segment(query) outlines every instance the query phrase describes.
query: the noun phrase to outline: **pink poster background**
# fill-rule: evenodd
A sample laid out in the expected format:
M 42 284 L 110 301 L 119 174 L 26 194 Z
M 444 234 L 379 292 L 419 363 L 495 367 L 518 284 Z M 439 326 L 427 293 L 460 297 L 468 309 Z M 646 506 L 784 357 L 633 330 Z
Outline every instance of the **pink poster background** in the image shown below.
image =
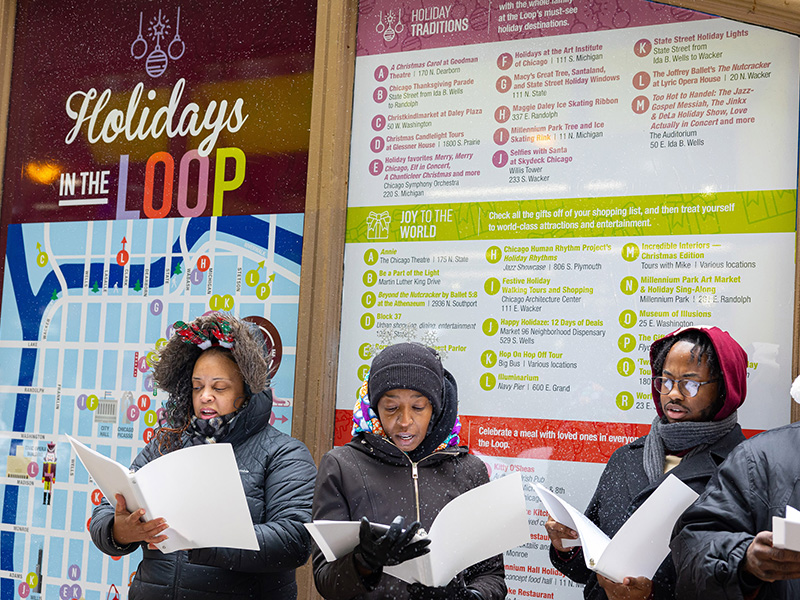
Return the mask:
M 461 0 L 447 1 L 407 0 L 403 2 L 388 0 L 367 0 L 359 3 L 358 56 L 448 47 L 635 27 L 711 18 L 704 14 L 641 0 L 603 0 L 596 2 L 576 0 Z

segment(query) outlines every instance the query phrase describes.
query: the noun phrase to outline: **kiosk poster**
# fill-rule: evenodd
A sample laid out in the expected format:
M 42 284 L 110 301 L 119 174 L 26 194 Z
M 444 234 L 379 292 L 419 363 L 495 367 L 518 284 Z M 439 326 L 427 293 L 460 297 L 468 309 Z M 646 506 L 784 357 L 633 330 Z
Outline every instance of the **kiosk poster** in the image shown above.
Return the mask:
M 2 516 L 0 527 L 0 598 L 124 599 L 141 553 L 120 558 L 103 555 L 90 541 L 86 525 L 101 493 L 70 449 L 67 433 L 120 463 L 129 465 L 157 426 L 165 397 L 152 380 L 153 352 L 171 336 L 171 324 L 219 309 L 258 323 L 272 347 L 273 424 L 285 432 L 291 428 L 295 352 L 314 47 L 316 3 L 236 1 L 18 1 L 0 241 L 2 300 L 0 319 L 0 433 Z
M 788 423 L 794 266 L 798 116 L 798 40 L 792 36 L 639 0 L 518 0 L 407 2 L 373 1 L 360 6 L 345 261 L 344 299 L 337 408 L 337 443 L 348 441 L 355 392 L 375 350 L 397 341 L 414 340 L 436 346 L 458 381 L 464 440 L 486 463 L 493 477 L 520 470 L 526 485 L 531 541 L 505 555 L 510 598 L 577 599 L 581 589 L 549 566 L 545 512 L 531 484 L 541 483 L 580 509 L 586 507 L 605 463 L 616 448 L 646 433 L 656 413 L 650 391 L 650 342 L 682 326 L 718 326 L 730 332 L 749 353 L 749 397 L 738 415 L 744 429 L 759 430 Z

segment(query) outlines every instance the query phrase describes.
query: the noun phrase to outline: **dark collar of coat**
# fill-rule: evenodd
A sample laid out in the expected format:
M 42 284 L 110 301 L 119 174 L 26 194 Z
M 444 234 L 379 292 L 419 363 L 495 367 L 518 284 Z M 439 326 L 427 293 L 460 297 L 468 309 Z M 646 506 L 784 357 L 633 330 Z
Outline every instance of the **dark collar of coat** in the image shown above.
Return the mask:
M 386 438 L 376 434 L 363 432 L 355 435 L 347 446 L 371 456 L 384 463 L 399 466 L 408 466 L 412 464 L 411 458 Z M 450 446 L 442 450 L 434 452 L 419 460 L 417 464 L 428 466 L 438 463 L 442 461 L 466 454 L 469 449 L 465 446 Z

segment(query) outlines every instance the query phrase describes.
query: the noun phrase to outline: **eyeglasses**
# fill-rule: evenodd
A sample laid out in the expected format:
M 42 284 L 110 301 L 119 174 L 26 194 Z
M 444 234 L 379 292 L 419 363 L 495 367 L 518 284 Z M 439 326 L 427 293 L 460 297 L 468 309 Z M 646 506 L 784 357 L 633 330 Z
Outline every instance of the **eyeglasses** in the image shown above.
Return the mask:
M 701 382 L 687 379 L 674 380 L 667 377 L 660 376 L 651 378 L 655 387 L 658 392 L 665 395 L 669 394 L 673 389 L 674 385 L 677 383 L 679 393 L 686 398 L 691 398 L 697 395 L 702 385 L 718 382 L 720 380 L 713 380 Z

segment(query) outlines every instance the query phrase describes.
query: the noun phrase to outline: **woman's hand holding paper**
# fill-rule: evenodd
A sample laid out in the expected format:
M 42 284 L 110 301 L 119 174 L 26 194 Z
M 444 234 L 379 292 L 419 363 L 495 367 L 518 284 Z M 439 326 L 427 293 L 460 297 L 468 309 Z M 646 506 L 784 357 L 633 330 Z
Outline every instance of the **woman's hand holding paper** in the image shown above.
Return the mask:
M 141 508 L 132 513 L 127 510 L 125 499 L 121 494 L 116 494 L 116 504 L 113 528 L 114 539 L 118 544 L 126 545 L 137 542 L 148 542 L 150 549 L 156 549 L 154 545 L 167 539 L 167 535 L 158 535 L 169 527 L 163 518 L 159 518 L 148 521 L 142 521 L 145 511 Z
M 375 532 L 371 527 L 369 521 L 366 517 L 362 517 L 359 533 L 360 542 L 355 551 L 367 569 L 373 572 L 381 571 L 384 566 L 396 565 L 429 552 L 430 539 L 425 538 L 417 541 L 413 541 L 415 535 L 422 525 L 416 520 L 405 529 L 405 519 L 401 516 L 397 516 L 393 521 L 388 531 L 381 534 Z

